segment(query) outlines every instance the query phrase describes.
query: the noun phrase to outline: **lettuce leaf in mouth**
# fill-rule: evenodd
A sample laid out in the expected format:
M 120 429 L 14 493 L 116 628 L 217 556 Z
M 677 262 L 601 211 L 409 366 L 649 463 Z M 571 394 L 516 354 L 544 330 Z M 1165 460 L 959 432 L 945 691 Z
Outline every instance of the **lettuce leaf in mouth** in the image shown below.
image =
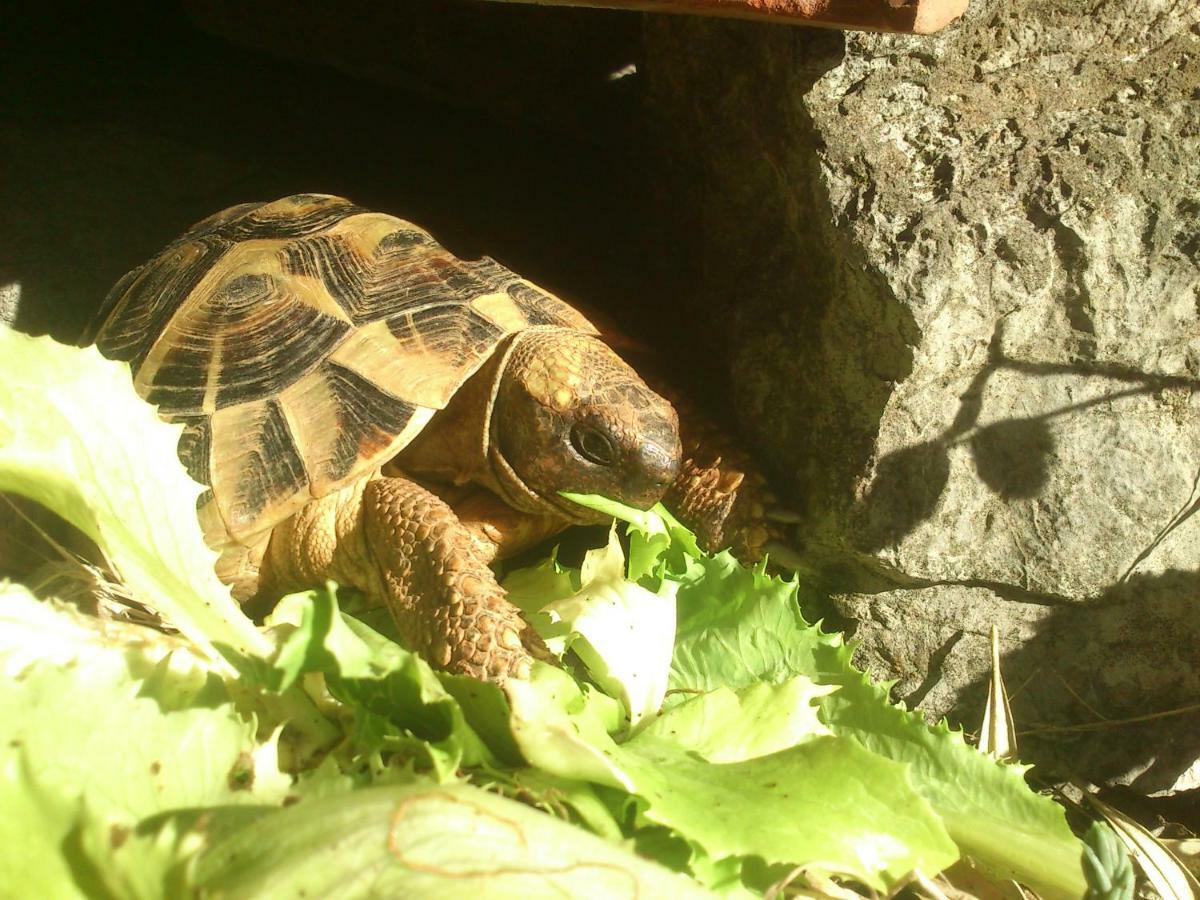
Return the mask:
M 81 350 L 0 330 L 0 488 L 32 496 L 83 529 L 104 549 L 132 593 L 180 634 L 95 618 L 9 585 L 0 588 L 0 879 L 40 896 L 252 895 L 268 883 L 361 897 L 381 883 L 409 893 L 486 884 L 489 894 L 635 887 L 645 895 L 702 895 L 701 883 L 728 896 L 756 896 L 800 866 L 881 889 L 894 889 L 916 869 L 929 876 L 964 854 L 998 877 L 1015 877 L 1050 899 L 1082 896 L 1081 849 L 1058 806 L 1028 790 L 1020 768 L 992 762 L 943 726 L 930 727 L 851 666 L 850 647 L 802 619 L 798 585 L 699 551 L 691 534 L 661 508 L 636 512 L 599 497 L 571 497 L 628 522 L 623 546 L 614 535 L 578 570 L 551 559 L 508 574 L 504 584 L 549 639 L 583 662 L 584 676 L 538 665 L 531 680 L 498 687 L 443 673 L 340 609 L 335 585 L 285 598 L 262 629 L 253 626 L 216 579 L 193 512 L 199 491 L 174 456 L 179 427 L 163 424 L 135 395 L 126 367 Z

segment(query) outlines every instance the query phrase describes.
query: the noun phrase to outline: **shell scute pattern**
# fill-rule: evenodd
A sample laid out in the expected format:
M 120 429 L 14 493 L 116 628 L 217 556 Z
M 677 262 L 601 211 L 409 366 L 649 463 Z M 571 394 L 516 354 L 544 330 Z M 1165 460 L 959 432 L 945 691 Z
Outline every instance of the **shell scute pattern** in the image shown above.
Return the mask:
M 530 325 L 544 325 L 565 327 L 592 333 L 598 333 L 596 328 L 581 314 L 573 308 L 557 298 L 525 280 L 517 280 L 507 286 L 507 292 L 527 320 Z
M 351 214 L 365 211 L 343 198 L 314 194 L 302 194 L 289 196 L 273 202 L 253 205 L 247 212 L 227 219 L 219 228 L 225 235 L 236 241 L 268 236 L 278 240 L 304 237 L 326 230 Z
M 375 459 L 387 453 L 420 413 L 421 407 L 390 394 L 359 374 L 333 362 L 324 365 L 324 379 L 335 399 L 333 405 L 337 415 L 334 439 L 335 452 L 331 460 L 330 481 L 337 481 L 349 474 L 356 459 Z
M 370 261 L 362 259 L 354 245 L 336 235 L 320 234 L 305 240 L 294 240 L 285 245 L 280 252 L 282 270 L 285 275 L 319 281 L 325 291 L 345 312 L 352 323 L 359 324 L 367 319 L 354 316 L 352 311 L 363 306 L 364 284 L 371 267 Z
M 475 358 L 488 352 L 505 333 L 505 329 L 485 317 L 471 306 L 451 301 L 421 307 L 413 312 L 390 317 L 386 320 L 389 331 L 406 354 L 422 359 L 435 368 L 445 364 L 457 367 L 459 357 Z
M 211 437 L 211 421 L 206 417 L 187 421 L 178 441 L 178 455 L 190 477 L 198 483 L 211 484 L 209 460 Z
M 306 500 L 308 479 L 304 456 L 296 445 L 279 401 L 273 398 L 256 403 L 232 407 L 217 412 L 213 417 L 210 465 L 213 478 L 213 487 L 222 518 L 231 536 L 237 538 L 257 532 L 264 512 L 278 507 L 283 516 L 290 515 Z
M 115 286 L 98 318 L 95 341 L 106 355 L 130 361 L 138 390 L 169 418 L 187 423 L 178 450 L 192 476 L 212 487 L 201 517 L 214 544 L 254 546 L 262 534 L 312 500 L 341 487 L 399 452 L 510 333 L 535 325 L 554 325 L 596 332 L 588 321 L 568 305 L 489 259 L 460 261 L 418 226 L 325 195 L 299 195 L 264 204 L 243 204 L 208 218 Z
M 134 272 L 128 282 L 123 279 L 109 297 L 114 306 L 107 320 L 115 325 L 107 329 L 104 353 L 112 358 L 130 362 L 136 374 L 158 336 L 163 332 L 175 310 L 176 298 L 191 294 L 208 269 L 228 251 L 232 243 L 218 236 L 206 235 L 193 240 L 181 241 L 167 248 L 163 255 Z
M 145 384 L 146 399 L 175 414 L 197 414 L 259 399 L 276 393 L 309 373 L 341 342 L 350 325 L 309 305 L 294 293 L 293 283 L 265 271 L 236 274 L 175 317 L 149 355 L 138 376 Z

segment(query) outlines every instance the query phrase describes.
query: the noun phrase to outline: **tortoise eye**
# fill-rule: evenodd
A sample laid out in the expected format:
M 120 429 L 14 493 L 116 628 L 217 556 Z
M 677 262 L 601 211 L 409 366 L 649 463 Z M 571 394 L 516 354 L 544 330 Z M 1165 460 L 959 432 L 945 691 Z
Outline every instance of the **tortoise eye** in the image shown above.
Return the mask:
M 616 459 L 616 453 L 610 439 L 602 433 L 590 427 L 576 425 L 572 427 L 570 434 L 571 443 L 576 452 L 585 459 L 599 466 L 612 466 Z

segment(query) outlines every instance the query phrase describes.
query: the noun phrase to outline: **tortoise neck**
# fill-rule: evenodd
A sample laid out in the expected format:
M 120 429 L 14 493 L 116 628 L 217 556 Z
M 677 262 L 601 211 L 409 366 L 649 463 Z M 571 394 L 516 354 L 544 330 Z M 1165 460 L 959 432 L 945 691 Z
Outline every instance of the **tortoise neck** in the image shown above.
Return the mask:
M 554 426 L 559 420 L 546 411 L 553 410 L 573 373 L 567 362 L 578 362 L 579 340 L 592 338 L 570 328 L 543 325 L 529 327 L 514 335 L 497 350 L 495 375 L 491 378 L 487 410 L 486 474 L 478 480 L 517 510 L 568 522 L 585 523 L 595 521 L 595 513 L 558 496 L 551 488 L 548 494 L 544 478 L 532 483 L 526 480 L 531 472 L 538 476 L 555 467 L 557 444 L 565 440 L 565 432 Z M 551 428 L 544 427 L 549 416 Z
M 492 400 L 503 364 L 503 352 L 498 351 L 467 379 L 442 410 L 437 411 L 421 433 L 389 465 L 407 474 L 455 485 L 474 483 L 496 490 L 491 482 L 488 452 Z
M 424 479 L 461 486 L 470 483 L 485 487 L 514 509 L 571 521 L 592 521 L 595 516 L 583 508 L 541 496 L 525 482 L 505 455 L 499 435 L 502 430 L 513 428 L 513 423 L 496 414 L 497 400 L 507 380 L 519 376 L 523 366 L 528 364 L 529 347 L 523 345 L 548 333 L 571 333 L 564 329 L 552 326 L 534 326 L 510 336 L 500 342 L 492 356 L 459 388 L 445 408 L 436 413 L 417 438 L 383 469 Z

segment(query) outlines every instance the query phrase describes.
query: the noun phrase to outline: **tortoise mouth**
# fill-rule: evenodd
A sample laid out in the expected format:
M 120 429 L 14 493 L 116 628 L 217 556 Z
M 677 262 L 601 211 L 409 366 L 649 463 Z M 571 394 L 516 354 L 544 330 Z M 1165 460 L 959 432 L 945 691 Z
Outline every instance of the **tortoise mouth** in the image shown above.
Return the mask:
M 544 515 L 548 514 L 571 523 L 585 525 L 604 521 L 605 517 L 558 494 L 544 495 L 530 487 L 516 472 L 494 442 L 489 453 L 492 471 L 502 499 L 514 508 L 526 512 Z

